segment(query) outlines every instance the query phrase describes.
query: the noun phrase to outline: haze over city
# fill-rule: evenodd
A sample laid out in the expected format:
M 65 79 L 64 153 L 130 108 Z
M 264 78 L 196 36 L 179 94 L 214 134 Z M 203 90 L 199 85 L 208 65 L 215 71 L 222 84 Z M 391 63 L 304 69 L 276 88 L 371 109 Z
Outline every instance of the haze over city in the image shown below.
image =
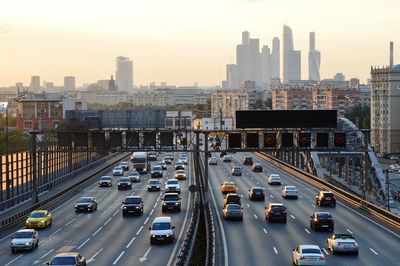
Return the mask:
M 235 62 L 235 46 L 241 42 L 241 31 L 249 31 L 252 38 L 260 38 L 260 47 L 267 44 L 271 47 L 273 37 L 282 38 L 282 27 L 285 23 L 292 28 L 295 50 L 302 50 L 302 79 L 308 79 L 307 60 L 309 31 L 314 31 L 316 35 L 316 46 L 321 52 L 321 78 L 331 78 L 336 72 L 342 72 L 348 77 L 359 77 L 363 83 L 368 79 L 371 65 L 388 65 L 388 42 L 394 41 L 396 51 L 400 42 L 399 18 L 397 12 L 400 4 L 397 0 L 370 1 L 357 0 L 319 1 L 312 0 L 300 1 L 242 1 L 238 0 L 168 1 L 105 1 L 9 1 L 2 4 L 0 11 L 0 58 L 3 63 L 0 67 L 0 86 L 8 86 L 18 82 L 28 84 L 33 74 L 62 85 L 64 75 L 76 75 L 78 85 L 111 76 L 114 72 L 115 58 L 121 54 L 132 59 L 135 85 L 164 81 L 170 84 L 190 85 L 196 82 L 204 86 L 220 85 L 225 76 L 225 65 Z M 395 62 L 399 62 L 399 56 L 395 53 Z

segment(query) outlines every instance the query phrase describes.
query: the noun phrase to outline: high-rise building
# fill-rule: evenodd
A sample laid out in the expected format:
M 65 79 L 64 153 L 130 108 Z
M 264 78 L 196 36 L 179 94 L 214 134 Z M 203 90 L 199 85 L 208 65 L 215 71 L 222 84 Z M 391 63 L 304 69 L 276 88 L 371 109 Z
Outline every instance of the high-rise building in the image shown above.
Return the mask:
M 240 87 L 240 85 L 238 75 L 238 69 L 236 64 L 229 64 L 227 65 L 226 66 L 226 74 L 227 88 L 232 89 L 236 89 Z
M 249 32 L 246 31 L 242 33 L 242 44 L 237 45 L 236 56 L 237 64 L 236 62 L 237 68 L 238 77 L 239 85 L 243 81 L 247 80 L 251 80 L 256 82 L 259 86 L 261 82 L 261 66 L 259 44 L 259 39 L 251 39 Z
M 274 37 L 273 40 L 271 58 L 272 63 L 271 78 L 274 79 L 279 79 L 280 77 L 280 41 L 278 37 Z
M 301 51 L 299 50 L 295 51 L 294 48 L 292 31 L 291 28 L 284 24 L 283 31 L 283 82 L 296 81 L 301 80 Z
M 40 76 L 31 76 L 30 90 L 34 92 L 40 91 L 41 88 L 40 83 Z
M 67 76 L 65 77 L 64 78 L 64 90 L 68 91 L 72 91 L 76 89 L 75 81 L 75 77 L 73 76 Z
M 120 56 L 116 58 L 116 78 L 115 83 L 119 90 L 125 91 L 129 91 L 133 89 L 133 65 L 132 60 L 126 57 Z
M 270 82 L 272 74 L 272 61 L 270 49 L 268 46 L 263 46 L 261 53 L 261 85 L 268 85 Z
M 309 55 L 308 53 L 309 80 L 315 81 L 319 81 L 320 79 L 320 73 L 319 68 L 320 70 L 320 60 L 321 62 L 320 52 L 315 49 L 315 32 L 310 32 L 309 41 Z

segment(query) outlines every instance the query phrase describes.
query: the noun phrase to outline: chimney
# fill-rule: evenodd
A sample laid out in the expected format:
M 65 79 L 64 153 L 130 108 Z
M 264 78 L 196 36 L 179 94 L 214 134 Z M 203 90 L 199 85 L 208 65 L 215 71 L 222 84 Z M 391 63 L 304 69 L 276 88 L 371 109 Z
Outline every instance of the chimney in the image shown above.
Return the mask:
M 393 65 L 393 42 L 390 42 L 390 67 L 394 66 Z

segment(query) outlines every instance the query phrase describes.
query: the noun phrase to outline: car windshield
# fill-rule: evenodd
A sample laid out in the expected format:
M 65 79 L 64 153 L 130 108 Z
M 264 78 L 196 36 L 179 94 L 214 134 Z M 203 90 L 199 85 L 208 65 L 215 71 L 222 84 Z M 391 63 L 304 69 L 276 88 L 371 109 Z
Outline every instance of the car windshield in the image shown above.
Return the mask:
M 333 197 L 333 194 L 331 193 L 324 193 L 324 195 L 323 193 L 324 197 Z
M 179 196 L 177 195 L 165 195 L 164 197 L 164 201 L 177 201 L 179 200 Z
M 286 187 L 286 190 L 296 190 L 296 188 L 294 187 Z
M 14 236 L 14 238 L 21 239 L 28 238 L 32 238 L 32 233 L 30 232 L 17 232 Z
M 161 161 L 157 163 L 160 165 L 165 165 L 165 162 Z
M 331 219 L 331 215 L 327 213 L 318 213 L 317 216 L 318 218 L 323 219 Z
M 45 214 L 42 212 L 33 212 L 32 214 L 31 212 L 30 218 L 40 218 L 45 217 Z
M 178 174 L 184 174 L 186 172 L 183 170 L 179 170 L 175 172 Z
M 111 178 L 102 177 L 100 180 L 103 181 L 111 181 Z
M 122 167 L 118 166 L 119 167 L 115 167 L 115 170 L 122 170 Z
M 121 178 L 120 177 L 119 182 L 129 182 L 129 179 L 127 178 Z
M 128 163 L 126 162 L 121 162 L 120 165 L 128 165 Z
M 319 249 L 309 248 L 304 248 L 306 249 L 302 249 L 302 254 L 321 254 L 321 251 Z
M 156 185 L 160 182 L 156 181 L 150 181 L 148 182 L 152 185 Z
M 336 240 L 337 238 L 344 239 L 353 239 L 353 236 L 348 234 L 337 234 L 339 235 L 335 235 Z
M 152 230 L 167 230 L 171 228 L 171 227 L 170 223 L 166 222 L 161 222 L 159 223 L 153 223 L 152 228 Z
M 253 191 L 254 192 L 256 193 L 263 192 L 263 189 L 259 188 L 254 188 Z
M 271 206 L 271 209 L 277 211 L 283 211 L 287 209 L 283 206 Z
M 140 174 L 137 172 L 131 172 L 127 175 L 132 176 L 136 176 Z
M 78 203 L 91 203 L 92 199 L 90 198 L 82 198 L 78 200 Z
M 162 170 L 160 166 L 155 166 L 154 168 L 153 166 L 153 171 L 161 171 Z
M 229 211 L 236 211 L 241 209 L 241 207 L 237 205 L 228 205 L 227 208 Z
M 225 183 L 224 185 L 227 187 L 232 187 L 235 185 L 232 183 Z
M 143 201 L 139 198 L 126 198 L 125 203 L 128 204 L 138 204 L 142 202 Z
M 59 256 L 61 257 L 56 257 L 51 261 L 51 265 L 76 265 L 75 257 L 71 256 L 67 256 L 63 257 Z
M 167 184 L 171 185 L 172 184 L 173 185 L 178 184 L 180 183 L 176 180 L 170 180 L 166 182 L 168 183 Z
M 241 167 L 234 167 L 234 170 L 239 171 L 241 170 Z
M 279 178 L 279 175 L 270 175 L 271 178 Z

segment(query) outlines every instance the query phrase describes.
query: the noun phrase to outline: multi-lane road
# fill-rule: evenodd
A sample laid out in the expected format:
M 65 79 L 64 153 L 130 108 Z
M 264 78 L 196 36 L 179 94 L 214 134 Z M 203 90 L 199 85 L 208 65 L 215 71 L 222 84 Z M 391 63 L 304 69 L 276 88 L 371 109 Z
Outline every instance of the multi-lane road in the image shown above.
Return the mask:
M 225 265 L 290 265 L 292 250 L 299 244 L 316 244 L 320 246 L 325 254 L 327 265 L 400 265 L 400 255 L 398 251 L 400 243 L 400 232 L 394 229 L 390 229 L 385 225 L 365 214 L 361 213 L 344 203 L 339 201 L 335 208 L 315 206 L 315 200 L 318 190 L 294 177 L 282 170 L 249 153 L 241 153 L 232 154 L 232 163 L 224 163 L 219 157 L 219 153 L 213 153 L 218 159 L 218 165 L 209 165 L 209 176 L 210 200 L 216 211 L 217 216 L 216 220 L 222 227 L 217 237 L 218 244 L 224 248 Z M 358 256 L 333 255 L 328 251 L 326 243 L 328 236 L 332 233 L 326 232 L 317 232 L 310 229 L 309 224 L 309 216 L 316 211 L 327 211 L 332 213 L 335 224 L 335 233 L 351 233 L 359 244 L 360 251 Z M 223 198 L 220 188 L 223 181 L 234 181 L 239 189 L 238 193 L 242 196 L 243 222 L 237 221 L 225 221 L 222 216 Z M 288 224 L 276 223 L 267 223 L 265 219 L 264 208 L 268 203 L 283 202 L 288 210 Z M 267 176 L 272 173 L 280 174 L 283 185 L 295 185 L 299 191 L 299 198 L 295 200 L 286 200 L 281 197 L 281 186 L 270 186 L 267 182 Z M 247 191 L 254 186 L 260 186 L 265 188 L 266 198 L 264 202 L 256 202 L 248 200 Z M 252 156 L 254 161 L 263 164 L 263 173 L 253 173 L 250 166 L 243 166 L 241 158 L 245 155 Z M 235 165 L 241 165 L 244 171 L 242 176 L 231 176 L 231 168 Z
M 186 181 L 180 181 L 181 187 L 182 208 L 180 212 L 162 213 L 161 206 L 161 198 L 163 194 L 164 184 L 167 178 L 174 178 L 174 167 L 172 163 L 164 172 L 164 177 L 160 179 L 162 192 L 147 192 L 147 182 L 150 178 L 149 174 L 141 175 L 141 183 L 133 183 L 133 190 L 124 190 L 118 191 L 117 186 L 118 177 L 113 177 L 113 186 L 108 188 L 99 188 L 95 181 L 89 186 L 71 198 L 50 209 L 53 215 L 53 223 L 51 227 L 39 231 L 40 239 L 39 247 L 32 252 L 19 252 L 11 255 L 10 248 L 11 235 L 0 235 L 0 265 L 6 266 L 13 265 L 39 265 L 50 260 L 57 253 L 65 251 L 79 251 L 87 260 L 87 264 L 98 265 L 172 265 L 175 259 L 186 230 L 186 226 L 191 210 L 191 198 L 187 189 L 191 183 L 192 177 L 190 164 L 186 167 L 187 177 Z M 171 216 L 176 228 L 176 239 L 172 245 L 150 245 L 149 236 L 149 227 L 156 216 Z M 128 195 L 140 195 L 144 203 L 144 212 L 143 216 L 122 217 L 122 203 Z M 98 210 L 92 213 L 74 213 L 74 206 L 77 199 L 83 196 L 92 196 L 96 198 L 98 203 Z M 159 155 L 158 161 L 162 159 L 163 155 Z M 111 170 L 107 175 L 113 176 Z M 128 172 L 126 170 L 124 174 L 126 176 Z M 175 163 L 177 158 L 176 154 Z

